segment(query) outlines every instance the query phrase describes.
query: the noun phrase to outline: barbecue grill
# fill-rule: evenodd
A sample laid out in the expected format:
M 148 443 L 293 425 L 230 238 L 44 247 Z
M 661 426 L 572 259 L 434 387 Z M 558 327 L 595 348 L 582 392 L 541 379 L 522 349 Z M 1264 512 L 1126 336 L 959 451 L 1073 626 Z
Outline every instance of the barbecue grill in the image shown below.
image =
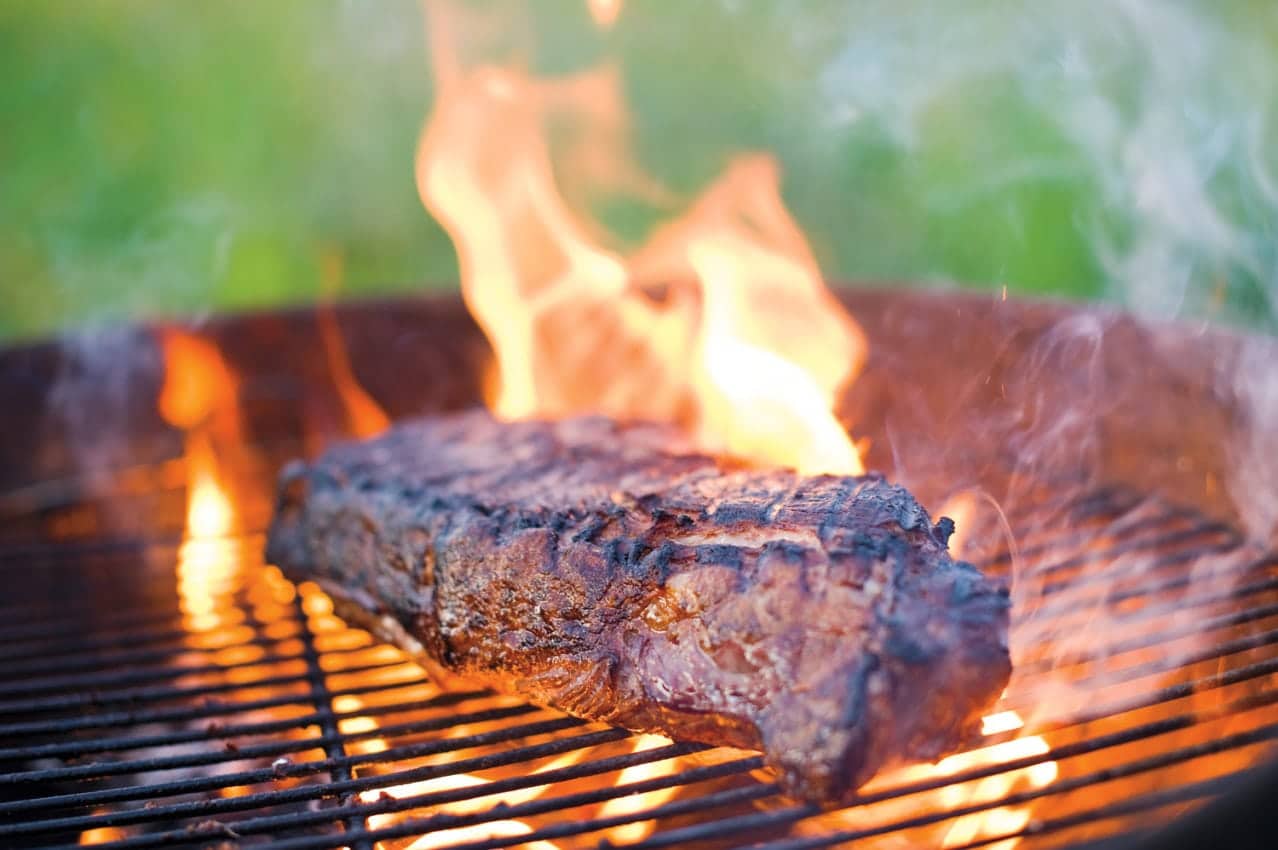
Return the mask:
M 11 350 L 0 356 L 0 383 L 8 403 L 0 492 L 0 846 L 261 846 L 276 848 L 703 847 L 964 847 L 1169 846 L 1181 840 L 1259 835 L 1278 724 L 1278 558 L 1269 511 L 1278 446 L 1273 341 L 1183 325 L 1149 324 L 1098 310 L 970 295 L 850 291 L 841 294 L 870 337 L 870 363 L 842 402 L 841 418 L 868 441 L 867 464 L 908 486 L 934 512 L 956 515 L 962 556 L 1013 583 L 1013 678 L 978 747 L 934 765 L 906 765 L 874 780 L 851 808 L 827 813 L 784 798 L 756 754 L 634 735 L 479 690 L 441 691 L 399 652 L 340 622 L 318 588 L 292 585 L 260 558 L 274 474 L 281 464 L 350 432 L 349 378 L 395 418 L 478 403 L 487 355 L 482 336 L 455 299 L 427 299 L 222 318 L 189 331 L 214 343 L 235 375 L 242 439 L 217 458 L 234 482 L 235 531 L 201 536 L 190 531 L 191 456 L 183 434 L 155 411 L 164 371 L 157 327 L 129 328 Z M 340 329 L 342 370 L 325 354 L 324 323 Z

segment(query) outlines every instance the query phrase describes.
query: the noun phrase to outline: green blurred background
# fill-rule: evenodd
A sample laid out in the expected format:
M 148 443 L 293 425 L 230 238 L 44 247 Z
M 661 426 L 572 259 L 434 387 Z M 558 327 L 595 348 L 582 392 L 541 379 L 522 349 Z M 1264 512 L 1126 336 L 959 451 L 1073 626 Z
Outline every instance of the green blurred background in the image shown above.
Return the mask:
M 1265 0 L 1230 2 L 735 2 L 631 1 L 612 32 L 595 33 L 580 1 L 533 3 L 545 68 L 575 69 L 604 54 L 620 57 L 635 112 L 636 146 L 643 165 L 673 189 L 691 194 L 740 149 L 771 149 L 783 163 L 785 196 L 832 280 L 1002 287 L 1019 292 L 1110 300 L 1149 312 L 1272 327 L 1278 280 L 1278 124 L 1278 4 Z M 324 257 L 341 258 L 343 297 L 454 286 L 455 258 L 447 238 L 422 209 L 412 179 L 413 147 L 432 100 L 422 15 L 414 0 L 269 0 L 265 2 L 0 2 L 0 336 L 10 340 L 89 321 L 302 303 L 319 297 Z M 626 232 L 643 223 L 622 209 L 609 223 Z

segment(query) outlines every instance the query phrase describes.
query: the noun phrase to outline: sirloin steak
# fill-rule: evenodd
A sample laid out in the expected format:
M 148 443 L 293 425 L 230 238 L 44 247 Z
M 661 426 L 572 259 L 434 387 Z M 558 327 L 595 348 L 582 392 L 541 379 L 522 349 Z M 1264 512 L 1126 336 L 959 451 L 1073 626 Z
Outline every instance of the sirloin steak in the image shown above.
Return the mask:
M 438 674 L 456 674 L 581 717 L 685 740 L 761 750 L 791 795 L 827 805 L 844 801 L 879 768 L 894 761 L 936 758 L 967 740 L 1009 679 L 1007 591 L 945 551 L 952 522 L 933 523 L 908 492 L 877 477 L 800 476 L 790 471 L 760 470 L 677 450 L 677 433 L 661 425 L 625 425 L 599 418 L 504 424 L 477 410 L 404 424 L 371 441 L 334 447 L 312 465 L 292 464 L 284 472 L 266 556 L 294 580 L 314 580 L 335 598 L 340 615 L 413 652 Z

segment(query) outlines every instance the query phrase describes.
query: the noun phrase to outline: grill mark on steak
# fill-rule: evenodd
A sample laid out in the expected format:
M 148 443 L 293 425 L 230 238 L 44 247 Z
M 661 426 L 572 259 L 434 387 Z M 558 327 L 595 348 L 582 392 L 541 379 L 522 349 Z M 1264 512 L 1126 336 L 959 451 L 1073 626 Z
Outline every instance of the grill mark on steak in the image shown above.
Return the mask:
M 421 655 L 436 677 L 466 677 L 582 717 L 682 739 L 762 750 L 790 794 L 825 805 L 844 801 L 876 771 L 891 762 L 935 758 L 967 740 L 1008 679 L 1007 592 L 946 552 L 947 523 L 934 525 L 907 491 L 876 476 L 850 478 L 739 468 L 699 455 L 673 453 L 676 435 L 660 425 L 622 425 L 598 418 L 503 424 L 478 411 L 406 423 L 373 441 L 336 447 L 311 465 L 293 464 L 284 473 L 266 555 L 294 580 L 315 580 L 334 597 L 340 614 Z

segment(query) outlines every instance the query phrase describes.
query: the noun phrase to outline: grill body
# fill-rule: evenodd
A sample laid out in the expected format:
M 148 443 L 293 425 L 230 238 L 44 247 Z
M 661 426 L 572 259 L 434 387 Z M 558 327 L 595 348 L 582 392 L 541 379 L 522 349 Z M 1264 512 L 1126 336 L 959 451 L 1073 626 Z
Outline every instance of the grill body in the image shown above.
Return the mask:
M 381 303 L 220 319 L 193 331 L 215 342 L 238 381 L 239 439 L 215 458 L 235 509 L 232 529 L 212 535 L 192 534 L 193 457 L 188 435 L 165 424 L 155 409 L 164 368 L 156 328 L 133 328 L 9 351 L 0 356 L 9 437 L 0 444 L 0 575 L 7 589 L 0 604 L 0 845 L 363 847 L 640 846 L 698 847 L 1134 846 L 1187 838 L 1213 817 L 1238 825 L 1237 811 L 1265 780 L 1278 727 L 1278 564 L 1272 524 L 1278 439 L 1273 341 L 1054 305 L 971 297 L 852 291 L 843 296 L 871 339 L 869 364 L 840 404 L 843 421 L 869 444 L 867 464 L 908 486 L 931 511 L 958 514 L 960 554 L 1012 582 L 1014 676 L 982 747 L 933 766 L 905 766 L 873 781 L 850 809 L 824 813 L 783 798 L 756 755 L 638 737 L 480 691 L 441 691 L 399 653 L 338 621 L 316 588 L 294 588 L 260 557 L 274 474 L 282 463 L 344 436 L 354 424 L 322 327 L 336 323 L 346 370 L 395 418 L 477 404 L 488 351 L 456 300 Z

